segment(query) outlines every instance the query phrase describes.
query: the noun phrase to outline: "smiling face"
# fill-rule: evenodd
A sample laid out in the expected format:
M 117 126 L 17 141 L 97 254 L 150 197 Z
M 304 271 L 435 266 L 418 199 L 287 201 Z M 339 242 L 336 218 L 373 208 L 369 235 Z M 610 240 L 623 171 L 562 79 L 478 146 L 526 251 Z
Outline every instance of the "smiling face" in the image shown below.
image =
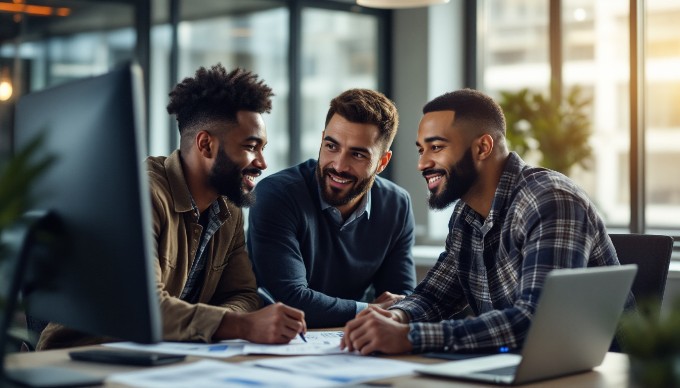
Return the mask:
M 208 183 L 215 189 L 218 194 L 223 195 L 240 207 L 247 207 L 254 202 L 253 190 L 255 186 L 255 180 L 267 166 L 262 153 L 267 141 L 267 137 L 264 123 L 260 114 L 247 111 L 238 111 L 237 116 L 237 122 L 229 124 L 229 129 L 224 130 L 223 138 L 219 142 L 219 148 L 213 165 L 208 174 Z
M 383 143 L 379 141 L 379 130 L 376 125 L 350 122 L 340 115 L 336 113 L 330 120 L 324 132 L 318 160 L 317 176 L 321 187 L 322 196 L 327 203 L 339 209 L 344 216 L 351 214 L 366 193 L 371 188 L 377 174 L 383 171 L 391 157 L 391 151 L 383 151 Z
M 475 167 L 470 142 L 464 140 L 463 135 L 453 127 L 456 112 L 448 110 L 449 111 L 437 111 L 426 113 L 421 120 L 418 131 L 418 138 L 416 144 L 420 155 L 418 167 L 426 180 L 430 195 L 428 199 L 429 206 L 434 209 L 443 209 L 458 199 L 464 198 L 477 181 L 479 175 Z

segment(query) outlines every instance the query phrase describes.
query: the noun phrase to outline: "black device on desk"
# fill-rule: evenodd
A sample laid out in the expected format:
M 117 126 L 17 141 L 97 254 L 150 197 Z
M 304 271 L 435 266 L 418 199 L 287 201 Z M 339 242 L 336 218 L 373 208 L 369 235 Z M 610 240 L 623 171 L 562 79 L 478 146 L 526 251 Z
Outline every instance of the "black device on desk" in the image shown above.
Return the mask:
M 164 365 L 184 361 L 186 357 L 185 355 L 178 355 L 150 352 L 127 350 L 93 349 L 87 350 L 73 351 L 69 352 L 69 356 L 72 360 L 93 362 L 119 364 L 142 366 L 149 366 Z
M 13 229 L 3 230 L 3 244 L 10 254 L 7 272 L 11 280 L 0 285 L 10 304 L 15 304 L 20 288 L 29 314 L 38 319 L 55 322 L 89 334 L 145 343 L 159 342 L 162 336 L 161 316 L 153 266 L 152 230 L 150 196 L 143 160 L 146 155 L 141 67 L 131 63 L 103 75 L 75 81 L 24 96 L 17 103 L 15 122 L 15 149 L 19 150 L 42 133 L 44 140 L 38 156 L 53 155 L 55 159 L 33 189 L 39 200 L 38 207 Z M 40 380 L 40 369 L 8 370 L 0 364 L 0 375 L 34 386 L 56 386 L 53 368 Z M 5 317 L 0 324 L 0 345 L 4 345 L 9 318 Z M 83 383 L 77 379 L 69 381 L 67 375 L 62 382 L 71 386 Z M 50 245 L 40 243 L 46 233 L 54 243 Z M 89 378 L 88 385 L 97 384 L 97 378 Z

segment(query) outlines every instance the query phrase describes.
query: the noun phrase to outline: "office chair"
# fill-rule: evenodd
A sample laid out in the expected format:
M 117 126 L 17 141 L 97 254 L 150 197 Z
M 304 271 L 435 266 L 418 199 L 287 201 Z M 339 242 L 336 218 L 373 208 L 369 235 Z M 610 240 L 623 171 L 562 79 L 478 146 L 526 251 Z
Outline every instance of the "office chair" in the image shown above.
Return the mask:
M 645 301 L 657 303 L 660 308 L 663 299 L 673 246 L 673 237 L 662 235 L 632 234 L 610 234 L 611 241 L 614 245 L 620 264 L 638 264 L 638 271 L 631 289 L 637 302 Z

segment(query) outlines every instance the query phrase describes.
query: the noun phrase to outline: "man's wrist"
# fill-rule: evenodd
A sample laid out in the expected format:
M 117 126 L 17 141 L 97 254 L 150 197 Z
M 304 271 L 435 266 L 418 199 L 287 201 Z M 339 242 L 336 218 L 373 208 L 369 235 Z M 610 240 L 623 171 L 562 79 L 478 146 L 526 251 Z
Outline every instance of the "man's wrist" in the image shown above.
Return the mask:
M 357 301 L 356 300 L 355 315 L 359 313 L 365 309 L 369 306 L 369 304 L 365 302 L 361 302 Z
M 408 324 L 410 319 L 409 318 L 405 311 L 402 310 L 397 308 L 398 309 L 391 309 L 390 312 L 391 312 L 394 319 L 395 320 L 400 323 L 407 324 Z
M 243 329 L 246 325 L 241 325 L 244 317 L 243 314 L 238 312 L 226 311 L 222 318 L 218 327 L 213 336 L 213 339 L 218 340 L 245 338 L 246 334 Z

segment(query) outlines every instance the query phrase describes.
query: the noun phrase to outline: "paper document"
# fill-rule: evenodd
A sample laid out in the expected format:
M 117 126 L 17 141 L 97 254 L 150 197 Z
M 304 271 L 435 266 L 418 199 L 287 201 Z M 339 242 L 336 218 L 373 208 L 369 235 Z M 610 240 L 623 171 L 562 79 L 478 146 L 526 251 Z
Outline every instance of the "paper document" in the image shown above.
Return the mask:
M 306 375 L 296 375 L 281 371 L 210 360 L 203 360 L 194 363 L 154 368 L 150 370 L 113 374 L 106 379 L 107 383 L 116 383 L 134 387 L 155 388 L 174 388 L 197 387 L 205 388 L 228 387 L 270 387 L 274 388 L 301 387 L 325 387 L 339 385 L 335 382 Z
M 322 357 L 309 356 L 278 358 L 271 358 L 244 363 L 291 372 L 296 375 L 309 376 L 329 380 L 341 384 L 351 384 L 397 376 L 413 374 L 416 367 L 422 366 L 421 364 L 353 354 L 345 354 L 343 355 L 330 355 Z
M 345 353 L 339 349 L 340 340 L 343 335 L 343 331 L 309 331 L 306 335 L 307 343 L 296 337 L 287 344 L 279 345 L 266 345 L 256 344 L 243 340 L 227 340 L 215 343 L 163 342 L 156 344 L 142 344 L 131 342 L 120 342 L 104 344 L 106 346 L 124 349 L 142 351 L 206 357 L 223 358 L 246 354 L 298 355 L 315 355 Z
M 343 331 L 309 331 L 306 334 L 307 343 L 298 338 L 293 339 L 289 344 L 279 345 L 251 344 L 246 344 L 243 349 L 243 354 L 260 354 L 283 355 L 316 355 L 331 354 L 348 353 L 340 349 L 340 341 L 343 335 Z
M 234 341 L 232 342 L 222 342 L 209 344 L 203 343 L 169 342 L 163 342 L 156 344 L 142 344 L 131 342 L 123 342 L 109 343 L 104 345 L 111 347 L 132 350 L 173 354 L 184 355 L 188 355 L 206 357 L 225 358 L 243 354 L 243 349 L 246 342 L 242 341 Z

